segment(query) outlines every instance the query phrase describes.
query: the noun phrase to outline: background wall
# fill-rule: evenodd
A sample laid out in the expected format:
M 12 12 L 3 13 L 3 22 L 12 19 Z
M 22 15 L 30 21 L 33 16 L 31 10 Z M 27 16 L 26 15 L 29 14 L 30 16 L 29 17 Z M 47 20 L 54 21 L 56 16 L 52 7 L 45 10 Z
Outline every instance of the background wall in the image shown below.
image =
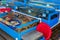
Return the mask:
M 53 3 L 60 4 L 60 0 L 40 0 L 42 1 L 49 2 Z

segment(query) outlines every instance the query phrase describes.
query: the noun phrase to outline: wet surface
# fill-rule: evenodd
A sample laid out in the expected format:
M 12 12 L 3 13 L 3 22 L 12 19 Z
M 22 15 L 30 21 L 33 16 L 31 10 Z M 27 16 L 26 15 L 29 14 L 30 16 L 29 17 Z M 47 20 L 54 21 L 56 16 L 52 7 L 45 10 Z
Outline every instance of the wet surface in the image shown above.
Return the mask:
M 51 39 L 54 40 L 60 40 L 60 24 L 56 25 L 52 30 L 53 31 Z
M 11 37 L 6 33 L 0 29 L 0 40 L 15 40 Z

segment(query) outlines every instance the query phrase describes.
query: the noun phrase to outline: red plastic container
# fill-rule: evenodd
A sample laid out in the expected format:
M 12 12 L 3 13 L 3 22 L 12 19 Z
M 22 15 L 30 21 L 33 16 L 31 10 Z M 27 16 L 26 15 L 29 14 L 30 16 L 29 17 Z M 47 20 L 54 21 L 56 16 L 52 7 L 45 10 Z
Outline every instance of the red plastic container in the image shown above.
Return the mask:
M 51 30 L 49 25 L 45 23 L 41 22 L 42 23 L 39 23 L 36 29 L 37 31 L 42 32 L 44 37 L 45 37 L 45 40 L 49 40 L 51 36 L 52 32 L 52 30 Z
M 11 8 L 0 8 L 0 12 L 10 12 L 11 10 Z

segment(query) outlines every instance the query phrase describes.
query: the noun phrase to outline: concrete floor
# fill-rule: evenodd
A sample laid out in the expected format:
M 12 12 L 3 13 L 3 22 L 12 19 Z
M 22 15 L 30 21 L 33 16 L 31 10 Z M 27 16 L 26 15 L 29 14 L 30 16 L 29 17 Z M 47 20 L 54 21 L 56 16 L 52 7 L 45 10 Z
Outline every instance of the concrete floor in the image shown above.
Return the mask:
M 23 36 L 22 37 L 23 40 L 36 40 L 41 37 L 43 36 L 43 34 L 39 32 L 38 32 L 35 30 Z

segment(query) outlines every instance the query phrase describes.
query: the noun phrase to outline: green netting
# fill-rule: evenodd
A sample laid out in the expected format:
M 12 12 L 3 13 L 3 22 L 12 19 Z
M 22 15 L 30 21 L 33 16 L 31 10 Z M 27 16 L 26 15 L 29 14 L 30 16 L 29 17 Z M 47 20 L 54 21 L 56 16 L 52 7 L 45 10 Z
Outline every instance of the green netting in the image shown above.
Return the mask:
M 1 0 L 2 4 L 6 4 L 6 0 L 2 0 L 2 2 Z

